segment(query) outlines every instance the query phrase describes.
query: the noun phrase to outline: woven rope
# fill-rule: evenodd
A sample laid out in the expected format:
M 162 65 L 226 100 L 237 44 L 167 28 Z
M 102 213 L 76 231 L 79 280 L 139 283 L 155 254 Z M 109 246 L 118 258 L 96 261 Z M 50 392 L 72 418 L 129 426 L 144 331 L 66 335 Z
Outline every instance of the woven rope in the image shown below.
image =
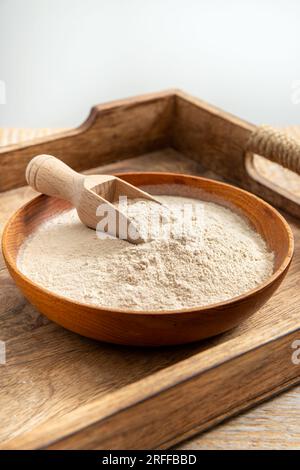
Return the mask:
M 284 133 L 269 126 L 259 126 L 251 135 L 247 143 L 246 148 L 247 151 L 260 155 L 276 163 L 277 163 L 290 170 L 300 174 L 300 142 Z

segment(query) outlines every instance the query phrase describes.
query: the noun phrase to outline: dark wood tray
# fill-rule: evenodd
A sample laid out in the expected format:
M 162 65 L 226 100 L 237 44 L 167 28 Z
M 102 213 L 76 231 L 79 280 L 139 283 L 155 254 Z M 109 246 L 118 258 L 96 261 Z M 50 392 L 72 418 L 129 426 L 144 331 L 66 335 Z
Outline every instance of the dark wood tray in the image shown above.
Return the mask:
M 0 448 L 87 448 L 100 449 L 167 448 L 273 395 L 299 381 L 299 365 L 292 363 L 293 341 L 300 338 L 299 256 L 300 226 L 296 217 L 286 215 L 295 235 L 296 251 L 289 273 L 279 290 L 263 308 L 239 327 L 224 335 L 202 342 L 186 346 L 155 349 L 143 349 L 115 346 L 96 342 L 71 333 L 48 321 L 28 304 L 13 283 L 1 258 L 0 263 L 0 339 L 6 342 L 7 364 L 0 366 Z M 251 189 L 281 207 L 285 206 L 296 216 L 299 209 L 297 202 L 252 179 L 244 165 L 245 151 L 244 142 L 255 127 L 178 92 L 168 92 L 110 104 L 94 108 L 88 121 L 79 129 L 49 138 L 4 148 L 0 152 L 0 222 L 2 226 L 13 211 L 34 196 L 34 191 L 24 186 L 24 169 L 30 157 L 38 153 L 53 153 L 77 169 L 91 172 L 154 171 L 173 171 L 229 180 Z

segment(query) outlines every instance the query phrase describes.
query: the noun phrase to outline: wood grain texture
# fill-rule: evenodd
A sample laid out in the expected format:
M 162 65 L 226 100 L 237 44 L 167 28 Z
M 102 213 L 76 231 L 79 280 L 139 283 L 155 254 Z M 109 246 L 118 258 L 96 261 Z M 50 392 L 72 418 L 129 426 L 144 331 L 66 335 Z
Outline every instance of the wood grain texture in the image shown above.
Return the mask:
M 300 450 L 300 387 L 296 387 L 279 396 L 233 419 L 227 421 L 211 430 L 193 438 L 176 447 L 182 450 L 230 450 Z
M 171 121 L 174 105 L 174 92 L 169 91 L 160 93 L 145 95 L 141 97 L 118 101 L 93 107 L 87 120 L 78 128 L 43 138 L 31 140 L 21 145 L 13 145 L 1 148 L 0 153 L 1 170 L 0 175 L 0 191 L 12 189 L 25 184 L 25 168 L 32 157 L 39 154 L 53 154 L 69 165 L 76 171 L 81 171 L 116 160 L 121 160 L 126 158 L 169 146 L 171 137 Z
M 25 301 L 5 269 L 1 271 L 0 325 L 2 338 L 7 341 L 7 364 L 1 372 L 0 410 L 2 410 L 0 436 L 3 448 L 31 448 L 53 446 L 62 447 L 111 447 L 121 445 L 125 448 L 137 447 L 168 447 L 254 404 L 299 380 L 299 366 L 295 366 L 290 362 L 292 338 L 299 337 L 299 319 L 300 299 L 297 291 L 300 256 L 297 250 L 288 276 L 270 302 L 252 317 L 232 331 L 211 340 L 186 346 L 154 350 L 125 348 L 101 344 L 70 333 L 51 323 Z M 175 382 L 187 378 L 192 368 L 197 367 L 202 377 L 216 360 L 215 367 L 229 355 L 237 358 L 246 348 L 253 349 L 257 345 L 282 335 L 284 330 L 289 335 L 277 349 L 280 359 L 269 349 L 242 368 L 245 375 L 240 376 L 236 364 L 230 370 L 225 392 L 225 376 L 221 374 L 222 386 L 217 386 L 211 393 L 215 394 L 219 390 L 223 397 L 220 404 L 224 410 L 219 415 L 199 395 L 205 382 L 190 384 L 189 393 L 182 389 L 177 396 Z M 202 166 L 171 150 L 167 150 L 135 158 L 99 169 L 105 173 L 124 170 L 161 169 L 213 176 L 211 172 L 205 172 Z M 164 397 L 162 408 L 168 410 L 167 416 L 159 416 L 156 404 L 145 411 L 139 407 L 136 416 L 142 417 L 142 423 L 132 423 L 134 433 L 130 432 L 129 421 L 116 420 L 114 426 L 120 425 L 119 432 L 114 435 L 109 434 L 106 441 L 97 442 L 97 438 L 107 429 L 102 426 L 123 410 L 128 410 L 143 397 L 156 396 L 159 386 L 166 388 L 173 384 Z M 1 195 L 2 221 L 24 201 L 34 196 L 28 189 L 21 188 Z M 295 219 L 289 218 L 295 237 L 296 246 L 300 245 L 300 225 Z M 93 427 L 93 436 L 83 438 L 79 431 L 89 421 Z M 75 427 L 77 431 L 77 441 L 70 443 L 62 437 Z M 200 428 L 198 410 L 203 410 L 206 416 Z M 232 387 L 234 377 L 238 377 L 239 387 Z M 190 408 L 186 408 L 185 398 L 190 396 Z M 261 380 L 266 367 L 270 367 L 269 372 Z M 270 389 L 271 381 L 276 381 L 277 385 Z M 175 407 L 176 411 L 170 412 L 169 404 Z M 211 376 L 206 378 L 209 383 L 214 384 Z M 233 396 L 238 399 L 232 408 Z M 213 405 L 218 399 L 218 395 L 214 396 Z M 94 424 L 100 420 L 100 428 Z
M 295 198 L 291 192 L 277 186 L 272 181 L 262 178 L 256 167 L 254 155 L 246 151 L 251 134 L 256 131 L 257 127 L 188 95 L 178 90 L 170 90 L 165 92 L 150 94 L 96 106 L 91 111 L 89 118 L 77 129 L 63 132 L 54 136 L 35 140 L 22 145 L 13 145 L 0 150 L 1 169 L 5 170 L 0 173 L 0 192 L 25 184 L 24 175 L 26 165 L 34 155 L 48 153 L 53 154 L 78 171 L 155 150 L 171 146 L 183 154 L 203 163 L 205 167 L 253 192 L 295 216 L 300 218 L 299 198 Z M 286 164 L 290 165 L 290 159 L 286 159 Z M 272 157 L 276 162 L 276 153 Z
M 172 136 L 172 144 L 175 149 L 203 164 L 208 169 L 230 181 L 258 195 L 274 205 L 299 218 L 300 214 L 299 199 L 289 191 L 277 185 L 269 178 L 262 177 L 255 164 L 255 159 L 253 155 L 245 152 L 251 133 L 255 131 L 256 126 L 229 114 L 202 101 L 192 97 L 183 92 L 177 91 L 175 97 L 175 113 Z
M 267 396 L 271 387 L 279 390 L 274 372 L 274 363 L 268 359 L 271 354 L 276 366 L 282 368 L 280 389 L 287 387 L 297 380 L 296 370 L 286 353 L 290 346 L 290 340 L 296 339 L 294 334 L 271 343 L 264 345 L 243 357 L 239 348 L 230 351 L 236 357 L 227 358 L 224 364 L 224 348 L 217 348 L 213 350 L 208 350 L 194 356 L 194 360 L 188 359 L 168 368 L 151 375 L 144 379 L 107 395 L 65 415 L 61 418 L 52 419 L 4 446 L 9 448 L 20 447 L 29 448 L 33 447 L 55 449 L 77 448 L 82 449 L 109 449 L 166 448 L 180 440 L 217 423 L 233 413 L 232 402 L 233 398 L 235 413 L 258 402 Z M 196 360 L 205 361 L 207 366 L 203 368 Z M 222 374 L 219 367 L 222 362 Z

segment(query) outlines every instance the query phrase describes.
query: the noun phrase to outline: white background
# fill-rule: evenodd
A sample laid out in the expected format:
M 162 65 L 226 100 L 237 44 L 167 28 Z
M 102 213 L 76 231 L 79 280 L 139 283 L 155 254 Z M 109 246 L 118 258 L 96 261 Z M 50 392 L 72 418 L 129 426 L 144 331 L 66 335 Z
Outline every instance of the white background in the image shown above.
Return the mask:
M 0 79 L 6 83 L 6 104 L 0 104 L 0 126 L 55 127 L 77 126 L 86 118 L 92 105 L 111 100 L 169 88 L 180 88 L 254 123 L 269 123 L 275 125 L 300 124 L 300 1 L 293 0 L 67 0 L 0 0 Z

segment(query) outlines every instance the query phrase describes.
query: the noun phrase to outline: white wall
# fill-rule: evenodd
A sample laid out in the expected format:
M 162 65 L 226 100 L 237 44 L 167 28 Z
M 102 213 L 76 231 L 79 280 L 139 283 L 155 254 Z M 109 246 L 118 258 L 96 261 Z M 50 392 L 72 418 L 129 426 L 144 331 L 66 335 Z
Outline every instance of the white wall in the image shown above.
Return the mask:
M 250 121 L 274 124 L 300 124 L 300 1 L 294 0 L 83 0 L 0 0 L 0 79 L 6 84 L 6 104 L 0 104 L 0 126 L 28 126 L 43 127 L 76 126 L 84 120 L 93 104 L 142 93 L 176 87 L 200 97 Z

